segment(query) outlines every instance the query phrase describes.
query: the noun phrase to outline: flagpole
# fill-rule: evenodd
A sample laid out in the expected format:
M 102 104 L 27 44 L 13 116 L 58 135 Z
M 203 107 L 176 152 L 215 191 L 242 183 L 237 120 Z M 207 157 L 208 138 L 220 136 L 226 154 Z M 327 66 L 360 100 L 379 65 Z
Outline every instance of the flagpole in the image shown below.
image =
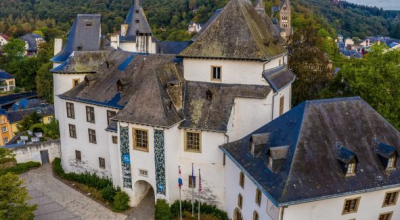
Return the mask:
M 179 184 L 179 197 L 180 211 L 180 219 L 182 220 L 182 210 L 181 195 L 181 187 Z M 180 166 L 178 166 L 179 172 L 179 178 L 181 178 L 181 173 Z
M 200 205 L 201 201 L 200 200 L 201 188 L 201 184 L 200 180 L 201 182 L 200 170 L 199 168 L 199 193 L 198 197 L 199 195 L 198 202 L 198 220 L 200 220 Z
M 192 204 L 192 217 L 194 217 L 194 184 L 195 186 L 194 179 L 194 173 L 193 162 L 192 164 L 192 178 L 191 176 L 192 180 L 192 202 L 191 200 Z

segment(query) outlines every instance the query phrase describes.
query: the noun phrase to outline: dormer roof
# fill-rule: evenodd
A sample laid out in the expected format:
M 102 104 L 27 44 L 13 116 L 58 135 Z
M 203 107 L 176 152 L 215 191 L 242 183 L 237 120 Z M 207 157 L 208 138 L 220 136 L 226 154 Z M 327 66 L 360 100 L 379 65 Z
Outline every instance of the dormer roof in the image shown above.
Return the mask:
M 385 189 L 389 189 L 400 186 L 400 174 L 399 163 L 396 164 L 397 169 L 390 169 L 390 176 L 378 156 L 376 150 L 377 146 L 376 139 L 385 144 L 381 146 L 380 153 L 387 157 L 393 152 L 393 147 L 398 153 L 400 149 L 400 133 L 370 106 L 359 97 L 310 101 L 304 102 L 268 124 L 258 129 L 240 140 L 220 146 L 222 150 L 258 187 L 275 205 L 279 207 L 327 199 Z M 270 133 L 269 141 L 265 149 L 275 146 L 287 146 L 286 158 L 279 165 L 279 169 L 268 169 L 268 156 L 255 157 L 249 151 L 252 135 Z M 343 163 L 352 163 L 353 161 L 357 163 L 356 169 L 360 172 L 350 178 L 344 174 Z M 274 152 L 273 156 L 277 158 L 284 154 Z M 259 155 L 268 155 L 266 150 Z
M 257 60 L 261 61 L 268 60 L 281 55 L 287 51 L 279 44 L 279 40 L 274 38 L 268 30 L 265 24 L 257 13 L 252 3 L 248 0 L 231 0 L 224 8 L 205 29 L 205 31 L 200 33 L 197 39 L 178 56 L 182 57 L 197 58 L 241 59 L 248 60 Z
M 382 143 L 378 143 L 377 146 L 376 151 L 379 156 L 383 156 L 382 157 L 387 159 L 391 158 L 395 153 L 396 155 L 396 148 L 386 144 Z
M 101 44 L 100 45 L 101 29 L 101 15 L 97 14 L 79 14 L 75 20 L 69 33 L 67 39 L 66 44 L 62 50 L 50 60 L 53 62 L 63 62 L 67 60 L 74 51 L 96 51 L 100 50 Z

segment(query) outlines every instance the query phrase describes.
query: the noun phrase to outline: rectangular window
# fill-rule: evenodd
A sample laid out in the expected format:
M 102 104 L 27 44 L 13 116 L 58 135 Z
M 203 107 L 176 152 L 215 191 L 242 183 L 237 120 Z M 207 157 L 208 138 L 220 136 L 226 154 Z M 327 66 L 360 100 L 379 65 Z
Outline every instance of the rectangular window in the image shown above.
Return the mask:
M 344 206 L 343 209 L 342 215 L 346 214 L 355 213 L 357 212 L 360 200 L 360 198 L 352 198 L 354 199 L 349 199 L 345 200 Z
M 9 141 L 8 138 L 4 138 L 4 142 L 6 145 Z
M 7 127 L 2 127 L 2 133 L 6 133 L 7 131 Z
M 76 149 L 75 153 L 76 159 L 77 162 L 81 162 L 81 151 L 77 151 Z
M 348 164 L 347 167 L 347 171 L 346 175 L 349 176 L 355 175 L 356 165 L 356 163 L 354 162 L 352 162 Z
M 91 123 L 95 123 L 95 118 L 94 107 L 92 107 L 86 106 L 86 112 L 87 122 Z
M 380 220 L 391 220 L 392 218 L 393 212 L 388 213 L 380 214 L 379 219 Z
M 243 202 L 243 198 L 241 194 L 239 194 L 238 197 L 238 206 L 241 210 L 242 208 Z
M 387 169 L 394 169 L 396 165 L 396 160 L 397 158 L 395 154 L 394 156 L 390 157 L 392 158 L 389 158 L 388 162 Z
M 383 207 L 396 205 L 399 194 L 399 191 L 395 192 L 390 192 L 386 193 L 384 201 Z
M 193 181 L 192 178 L 192 177 L 190 174 L 189 176 L 189 185 L 188 183 L 190 189 L 191 188 L 196 188 L 196 176 L 193 176 Z
M 244 188 L 245 178 L 244 174 L 241 172 L 240 175 L 239 185 L 243 188 Z
M 99 158 L 99 166 L 101 169 L 105 169 L 105 159 L 100 157 Z
M 108 109 L 107 114 L 107 121 L 109 126 L 111 123 L 111 118 L 115 116 L 116 114 L 116 112 L 114 111 L 109 111 Z
M 118 137 L 116 136 L 112 136 L 112 140 L 113 144 L 118 144 Z
M 214 81 L 221 81 L 222 75 L 221 76 L 221 71 L 222 67 L 220 66 L 212 66 L 211 69 L 211 80 Z
M 280 99 L 279 108 L 279 115 L 285 114 L 284 113 L 284 104 L 285 100 L 283 95 Z
M 201 133 L 199 132 L 189 131 L 191 132 L 187 131 L 185 133 L 185 149 L 186 151 L 195 152 L 201 152 Z
M 137 129 L 133 129 L 133 141 L 134 149 L 144 151 L 148 151 L 148 132 L 147 130 Z
M 262 194 L 260 190 L 258 189 L 257 188 L 256 193 L 255 201 L 258 206 L 260 206 L 262 197 Z
M 73 88 L 79 85 L 80 81 L 80 79 L 73 79 Z
M 98 143 L 96 141 L 96 131 L 91 129 L 88 129 L 89 138 L 89 142 L 94 144 Z
M 75 138 L 76 140 L 77 136 L 76 131 L 76 126 L 71 124 L 69 124 L 69 133 L 71 138 Z
M 75 119 L 74 104 L 72 103 L 67 102 L 66 104 L 67 112 L 67 117 L 73 119 Z
M 148 171 L 146 170 L 139 169 L 139 175 L 144 177 L 148 177 Z

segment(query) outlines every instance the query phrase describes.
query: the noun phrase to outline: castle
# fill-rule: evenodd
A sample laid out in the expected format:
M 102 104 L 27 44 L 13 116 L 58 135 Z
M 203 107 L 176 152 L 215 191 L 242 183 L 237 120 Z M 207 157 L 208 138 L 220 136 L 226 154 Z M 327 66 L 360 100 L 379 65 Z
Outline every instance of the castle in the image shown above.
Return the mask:
M 296 76 L 287 66 L 287 53 L 284 38 L 291 36 L 290 9 L 289 0 L 282 1 L 281 28 L 277 29 L 266 13 L 261 0 L 254 5 L 248 0 L 232 0 L 222 9 L 216 11 L 198 34 L 189 42 L 159 42 L 152 34 L 140 1 L 135 0 L 119 35 L 113 35 L 109 47 L 100 35 L 100 15 L 78 15 L 72 27 L 65 46 L 61 47 L 61 40 L 56 40 L 53 74 L 56 116 L 60 124 L 62 165 L 66 172 L 90 172 L 109 178 L 131 197 L 131 206 L 137 206 L 149 191 L 153 192 L 156 199 L 164 199 L 171 204 L 178 199 L 178 179 L 180 166 L 183 178 L 182 199 L 191 199 L 192 188 L 198 188 L 197 172 L 193 183 L 191 179 L 192 165 L 202 172 L 202 192 L 199 199 L 227 211 L 230 219 L 298 219 L 291 210 L 295 210 L 298 204 L 307 204 L 307 196 L 299 203 L 292 198 L 281 200 L 277 194 L 283 188 L 271 186 L 269 182 L 275 179 L 262 179 L 275 171 L 281 178 L 277 184 L 285 184 L 284 177 L 280 173 L 280 168 L 287 157 L 297 151 L 287 146 L 298 143 L 284 137 L 296 136 L 302 123 L 299 116 L 315 108 L 313 104 L 291 110 L 291 88 Z M 386 126 L 386 132 L 394 137 L 397 133 Z M 293 206 L 288 215 L 284 218 L 283 210 Z M 390 138 L 381 141 L 395 147 Z M 348 103 L 356 105 L 359 100 L 348 99 Z M 269 150 L 256 157 L 264 147 Z M 306 207 L 303 212 L 313 212 L 312 208 Z M 273 146 L 269 146 L 269 140 L 276 140 Z M 274 159 L 266 164 L 265 157 Z

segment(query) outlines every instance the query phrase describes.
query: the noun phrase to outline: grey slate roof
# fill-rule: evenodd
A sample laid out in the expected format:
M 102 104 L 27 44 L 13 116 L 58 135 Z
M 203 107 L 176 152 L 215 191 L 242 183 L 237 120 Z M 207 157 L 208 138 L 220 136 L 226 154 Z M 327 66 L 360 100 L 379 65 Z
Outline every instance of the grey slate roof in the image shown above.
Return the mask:
M 35 112 L 42 116 L 47 116 L 54 115 L 54 106 L 52 105 L 47 105 L 49 106 L 42 107 L 38 107 L 20 110 L 5 112 L 6 113 L 3 112 L 2 114 L 5 114 L 7 118 L 10 123 L 15 123 L 21 121 L 24 117 L 29 115 Z
M 264 61 L 280 55 L 286 52 L 286 51 L 271 34 L 267 29 L 265 24 L 255 10 L 253 4 L 248 0 L 231 0 L 209 25 L 205 28 L 204 32 L 200 32 L 197 39 L 179 55 L 180 57 L 201 58 L 243 59 L 250 60 L 257 60 Z
M 62 62 L 66 61 L 73 52 L 78 50 L 85 51 L 96 51 L 100 49 L 101 43 L 100 37 L 101 31 L 101 15 L 97 14 L 79 14 L 75 20 L 71 29 L 68 35 L 67 41 L 64 47 L 61 52 L 51 59 L 51 61 L 56 62 Z
M 279 91 L 284 88 L 288 85 L 292 83 L 296 78 L 295 74 L 290 70 L 286 68 L 288 67 L 284 65 L 275 68 L 264 71 L 263 76 L 264 77 L 275 92 Z
M 125 21 L 125 24 L 129 24 L 127 32 L 125 36 L 120 35 L 120 41 L 136 41 L 136 38 L 137 34 L 146 35 L 151 35 L 152 33 L 151 29 L 143 9 L 139 1 L 141 0 L 134 0 L 135 4 L 131 7 L 129 12 Z
M 38 44 L 37 39 L 39 39 L 44 40 L 42 36 L 35 34 L 27 34 L 21 37 L 20 38 L 20 39 L 28 43 L 28 47 L 27 51 L 32 52 L 36 52 L 38 49 Z
M 190 41 L 188 42 L 157 42 L 157 53 L 164 54 L 178 54 L 182 52 L 183 50 L 189 46 L 191 42 Z
M 231 113 L 235 98 L 250 98 L 261 99 L 266 98 L 271 91 L 270 87 L 266 86 L 253 85 L 227 84 L 221 84 L 202 82 L 187 81 L 186 85 L 184 105 L 185 106 L 184 110 L 185 120 L 181 125 L 182 128 L 194 129 L 221 132 L 226 132 L 229 119 Z M 206 96 L 209 90 L 212 94 L 212 100 L 208 100 Z
M 57 67 L 51 70 L 51 72 L 56 73 L 94 73 L 98 71 L 100 66 L 100 65 L 104 63 L 109 52 L 110 51 L 77 51 L 73 53 L 73 54 L 69 59 Z
M 0 69 L 0 80 L 3 79 L 5 80 L 10 79 L 14 79 L 15 77 L 7 72 L 3 70 Z
M 347 98 L 304 102 L 290 111 L 240 140 L 220 146 L 222 149 L 263 192 L 276 206 L 284 206 L 367 192 L 400 186 L 400 163 L 397 163 L 397 170 L 386 171 L 376 151 L 381 143 L 394 147 L 396 152 L 400 152 L 400 133 L 370 106 L 358 96 L 353 98 Z M 277 172 L 271 171 L 266 167 L 268 150 L 277 146 L 289 146 L 286 157 Z M 345 147 L 347 151 L 352 153 L 343 153 L 340 155 L 351 155 L 353 152 L 357 159 L 356 175 L 347 177 L 342 169 L 341 162 L 338 158 L 338 145 Z M 270 133 L 269 142 L 264 147 L 260 157 L 253 157 L 249 151 L 251 134 Z M 350 156 L 344 156 L 347 160 Z

